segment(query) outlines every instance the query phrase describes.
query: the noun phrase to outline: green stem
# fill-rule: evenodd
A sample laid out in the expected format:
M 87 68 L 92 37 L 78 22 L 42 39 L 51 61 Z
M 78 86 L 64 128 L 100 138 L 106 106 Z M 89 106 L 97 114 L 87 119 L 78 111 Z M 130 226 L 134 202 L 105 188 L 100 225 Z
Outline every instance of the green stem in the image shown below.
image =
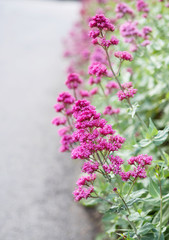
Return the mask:
M 140 236 L 137 234 L 137 230 L 134 224 L 129 220 L 128 216 L 126 216 L 126 218 L 129 223 L 133 229 L 136 235 L 138 240 L 141 240 Z
M 160 234 L 159 239 L 160 239 L 162 231 L 162 209 L 163 205 L 162 200 L 162 190 L 161 183 L 161 179 L 159 178 L 160 192 Z
M 136 183 L 137 179 L 136 177 L 135 179 L 132 183 L 126 198 L 126 202 L 133 188 L 135 183 Z
M 138 239 L 139 240 L 141 240 L 140 236 L 137 234 L 137 230 L 133 222 L 130 221 L 127 215 L 126 214 L 126 218 L 130 225 L 134 231 Z M 124 204 L 130 216 L 130 214 L 131 214 L 126 202 L 125 202 L 124 198 L 120 195 L 118 191 L 116 191 L 116 193 L 120 198 Z
M 105 50 L 107 57 L 109 65 L 110 68 L 113 74 L 115 79 L 119 85 L 119 86 L 122 92 L 123 91 L 124 93 L 124 90 L 119 80 L 112 67 L 108 51 L 106 48 Z M 141 118 L 139 114 L 136 112 L 136 114 L 135 114 L 140 122 L 141 122 L 145 130 L 147 130 L 148 129 L 146 124 L 145 123 Z M 133 109 L 133 107 L 129 99 L 126 99 L 127 102 L 129 106 Z
M 117 190 L 116 192 L 115 190 L 115 192 L 120 198 L 124 204 L 127 211 L 128 211 L 128 212 L 130 216 L 130 211 L 124 199 Z
M 112 202 L 104 198 L 103 198 L 100 196 L 94 191 L 94 192 L 98 198 L 104 201 L 105 201 L 111 205 L 114 204 Z

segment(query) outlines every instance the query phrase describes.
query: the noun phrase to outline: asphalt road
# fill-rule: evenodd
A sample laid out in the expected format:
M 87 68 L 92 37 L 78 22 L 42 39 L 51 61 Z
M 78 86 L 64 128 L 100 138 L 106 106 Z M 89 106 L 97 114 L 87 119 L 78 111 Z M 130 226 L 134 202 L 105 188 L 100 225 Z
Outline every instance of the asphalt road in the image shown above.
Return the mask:
M 58 152 L 59 146 L 59 138 L 57 135 L 57 129 L 50 123 L 55 114 L 53 109 L 58 93 L 64 89 L 64 76 L 65 62 L 61 59 L 62 51 L 61 38 L 67 35 L 68 31 L 75 20 L 79 9 L 79 2 L 30 1 L 16 1 L 0 0 L 0 30 L 1 34 L 0 45 L 0 146 L 0 239 L 5 240 L 92 240 L 94 234 L 92 221 L 90 217 L 82 207 L 73 201 L 72 193 L 80 170 L 75 161 L 71 160 L 68 154 L 62 154 Z

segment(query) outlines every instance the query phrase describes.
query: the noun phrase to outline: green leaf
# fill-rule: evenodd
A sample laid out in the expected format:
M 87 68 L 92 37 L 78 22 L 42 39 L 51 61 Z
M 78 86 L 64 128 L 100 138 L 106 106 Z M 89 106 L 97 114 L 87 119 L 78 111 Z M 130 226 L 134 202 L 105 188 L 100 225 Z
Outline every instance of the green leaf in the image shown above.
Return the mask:
M 168 167 L 169 165 L 169 155 L 163 151 L 163 156 L 162 157 L 165 162 L 167 165 Z
M 117 209 L 118 211 L 119 206 L 112 206 L 109 211 L 113 212 L 117 212 Z
M 157 129 L 152 121 L 152 120 L 153 119 L 149 118 L 149 126 L 148 131 L 146 135 L 147 139 L 151 139 L 153 137 L 158 134 L 158 130 Z
M 143 148 L 149 145 L 152 141 L 148 139 L 144 139 L 142 140 L 138 143 L 138 147 L 139 146 Z
M 134 198 L 138 198 L 144 194 L 145 193 L 147 193 L 147 189 L 141 189 L 139 190 L 131 193 L 133 194 L 130 195 L 132 199 L 133 196 Z
M 129 110 L 129 115 L 131 115 L 133 119 L 134 117 L 136 112 L 139 106 L 139 104 L 137 102 L 133 104 L 131 109 L 130 107 Z
M 129 220 L 132 221 L 137 221 L 141 219 L 141 217 L 139 213 L 138 212 L 134 212 L 136 213 L 132 213 L 129 217 Z
M 142 237 L 141 240 L 156 240 L 154 238 L 154 234 L 152 233 L 151 233 L 147 234 L 147 235 Z
M 169 200 L 169 193 L 164 196 L 163 197 L 163 203 Z
M 159 198 L 160 197 L 159 188 L 158 184 L 151 179 L 150 178 L 149 191 L 150 195 L 154 198 Z
M 169 126 L 166 127 L 162 130 L 158 131 L 158 134 L 154 137 L 153 142 L 154 142 L 156 146 L 158 146 L 164 143 L 168 136 L 169 128 Z
M 144 200 L 139 198 L 135 198 L 130 200 L 127 202 L 128 207 L 129 206 L 132 206 L 134 203 L 143 201 Z
M 149 223 L 146 223 L 139 229 L 138 234 L 143 235 L 147 234 L 148 232 L 154 228 L 153 224 Z

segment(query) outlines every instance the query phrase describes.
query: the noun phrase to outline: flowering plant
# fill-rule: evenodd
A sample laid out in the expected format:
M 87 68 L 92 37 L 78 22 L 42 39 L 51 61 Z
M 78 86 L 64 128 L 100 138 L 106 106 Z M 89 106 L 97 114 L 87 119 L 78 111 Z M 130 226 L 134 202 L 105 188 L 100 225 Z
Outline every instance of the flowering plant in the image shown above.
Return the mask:
M 82 159 L 82 175 L 77 182 L 73 193 L 75 201 L 80 201 L 87 206 L 97 206 L 98 211 L 102 213 L 103 231 L 96 239 L 111 239 L 146 240 L 153 239 L 158 240 L 169 239 L 169 217 L 167 213 L 169 209 L 169 151 L 167 147 L 169 127 L 168 120 L 168 110 L 169 88 L 167 78 L 169 58 L 166 49 L 168 45 L 167 39 L 168 3 L 164 1 L 151 0 L 147 1 L 142 0 L 121 2 L 117 1 L 100 0 L 94 1 L 82 0 L 81 18 L 70 34 L 69 40 L 65 42 L 67 49 L 64 55 L 71 60 L 67 70 L 68 76 L 65 84 L 71 92 L 60 93 L 57 99 L 57 103 L 54 107 L 57 112 L 61 113 L 63 117 L 55 117 L 52 122 L 55 126 L 64 125 L 59 131 L 61 138 L 61 152 L 70 151 L 72 159 Z

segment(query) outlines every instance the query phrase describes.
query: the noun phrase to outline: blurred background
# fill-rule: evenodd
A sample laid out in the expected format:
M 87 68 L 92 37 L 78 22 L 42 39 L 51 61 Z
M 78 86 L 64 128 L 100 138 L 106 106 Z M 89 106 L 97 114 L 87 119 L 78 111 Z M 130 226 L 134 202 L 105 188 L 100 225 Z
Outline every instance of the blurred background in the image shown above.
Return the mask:
M 93 239 L 94 231 L 91 224 L 92 220 L 86 210 L 73 201 L 72 193 L 80 170 L 79 165 L 72 161 L 69 155 L 59 153 L 59 138 L 57 134 L 57 128 L 51 125 L 52 118 L 56 116 L 53 106 L 56 102 L 56 98 L 59 92 L 65 90 L 64 84 L 65 78 L 65 68 L 66 64 L 62 57 L 63 50 L 62 45 L 62 38 L 66 37 L 73 23 L 78 19 L 78 15 L 80 4 L 78 1 L 12 0 L 0 0 L 0 30 L 1 34 L 0 43 L 0 109 L 1 113 L 0 118 L 0 158 L 0 239 L 7 240 L 86 240 Z

